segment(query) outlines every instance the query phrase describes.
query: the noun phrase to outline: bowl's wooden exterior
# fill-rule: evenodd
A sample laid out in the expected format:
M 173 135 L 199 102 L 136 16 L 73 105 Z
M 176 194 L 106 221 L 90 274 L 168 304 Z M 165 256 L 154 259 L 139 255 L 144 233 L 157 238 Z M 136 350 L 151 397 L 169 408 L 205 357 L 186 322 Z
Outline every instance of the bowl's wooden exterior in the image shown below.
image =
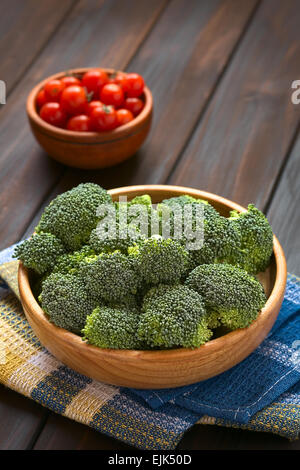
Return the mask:
M 101 349 L 87 344 L 78 336 L 73 334 L 50 323 L 31 292 L 27 269 L 20 262 L 19 275 L 19 288 L 22 303 L 27 319 L 43 345 L 59 359 L 68 366 L 94 379 L 116 385 L 146 389 L 154 388 L 176 387 L 193 383 L 210 378 L 232 367 L 244 359 L 259 345 L 269 332 L 276 319 L 283 299 L 286 282 L 286 265 L 284 253 L 276 237 L 274 237 L 274 254 L 270 266 L 265 273 L 260 273 L 260 278 L 264 285 L 268 296 L 267 302 L 257 319 L 248 328 L 236 330 L 209 342 L 197 349 L 178 349 L 163 351 L 146 351 Z M 212 194 L 189 188 L 158 185 L 124 187 L 111 190 L 110 194 L 116 199 L 121 195 L 127 195 L 129 199 L 141 194 L 147 193 L 151 195 L 154 202 L 158 202 L 165 198 L 183 194 L 187 194 L 208 200 L 225 216 L 233 209 L 244 212 L 244 208 L 228 200 Z
M 30 93 L 27 100 L 27 113 L 31 128 L 38 142 L 51 157 L 60 162 L 69 166 L 86 169 L 98 169 L 115 165 L 124 161 L 136 153 L 146 138 L 151 125 L 153 104 L 152 95 L 149 89 L 145 86 L 144 95 L 145 105 L 140 114 L 132 121 L 112 131 L 100 133 L 92 132 L 75 132 L 62 129 L 50 125 L 41 119 L 36 110 L 36 98 L 37 94 L 47 81 L 54 78 L 60 78 L 68 73 L 83 74 L 89 68 L 81 68 L 58 73 L 40 82 Z M 104 69 L 110 74 L 116 71 L 112 69 Z

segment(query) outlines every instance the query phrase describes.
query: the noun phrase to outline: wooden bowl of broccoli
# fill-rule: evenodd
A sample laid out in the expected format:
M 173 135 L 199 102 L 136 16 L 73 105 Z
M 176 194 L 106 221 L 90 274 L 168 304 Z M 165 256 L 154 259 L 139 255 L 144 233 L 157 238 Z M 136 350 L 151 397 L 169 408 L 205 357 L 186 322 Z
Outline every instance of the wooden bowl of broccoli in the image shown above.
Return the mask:
M 246 209 L 231 201 L 213 194 L 190 188 L 164 185 L 131 186 L 106 191 L 98 185 L 86 182 L 54 199 L 45 210 L 33 236 L 16 248 L 15 256 L 20 260 L 19 275 L 19 290 L 26 317 L 40 341 L 50 352 L 69 367 L 96 380 L 115 385 L 145 389 L 156 389 L 183 386 L 207 379 L 225 371 L 243 360 L 263 341 L 275 322 L 283 300 L 286 282 L 286 265 L 284 253 L 265 216 L 251 204 Z

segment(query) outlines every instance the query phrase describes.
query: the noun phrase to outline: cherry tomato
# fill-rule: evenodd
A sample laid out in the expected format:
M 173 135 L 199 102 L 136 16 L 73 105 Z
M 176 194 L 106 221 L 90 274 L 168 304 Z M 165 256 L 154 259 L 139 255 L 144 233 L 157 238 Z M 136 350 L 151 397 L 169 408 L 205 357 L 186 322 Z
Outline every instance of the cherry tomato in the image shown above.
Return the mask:
M 48 123 L 58 127 L 64 127 L 67 117 L 60 104 L 56 102 L 48 102 L 43 105 L 40 111 L 40 116 L 44 121 L 48 122 Z
M 132 112 L 134 116 L 136 116 L 140 113 L 144 106 L 144 102 L 141 99 L 132 97 L 133 98 L 126 98 L 124 103 L 124 107 Z
M 53 79 L 46 83 L 44 87 L 45 95 L 46 98 L 48 102 L 59 102 L 61 94 L 65 86 L 60 80 Z
M 112 75 L 109 79 L 109 83 L 112 83 L 120 85 L 122 88 L 122 84 L 123 84 L 126 77 L 126 74 L 121 72 L 117 72 L 116 74 Z
M 85 115 L 79 115 L 75 116 L 70 119 L 69 120 L 67 124 L 67 129 L 72 131 L 83 132 L 88 132 L 92 130 L 91 125 L 91 119 L 89 116 Z
M 88 103 L 87 103 L 85 111 L 87 115 L 90 115 L 93 109 L 103 106 L 103 103 L 101 101 L 95 100 L 93 100 Z
M 126 109 L 119 109 L 116 111 L 118 120 L 119 126 L 121 126 L 133 120 L 134 118 L 134 116 L 132 112 Z
M 143 77 L 141 75 L 134 73 L 131 73 L 127 74 L 123 83 L 122 82 L 122 87 L 125 92 L 126 92 L 128 97 L 139 97 L 142 93 L 145 85 Z
M 84 88 L 75 84 L 64 89 L 62 93 L 60 102 L 63 109 L 66 113 L 73 115 L 84 114 L 87 101 L 86 94 Z
M 94 92 L 93 93 L 93 98 L 97 98 L 95 97 L 99 95 L 99 92 L 104 85 L 108 83 L 109 79 L 107 74 L 106 72 L 101 70 L 94 69 L 85 73 L 82 78 L 82 86 L 83 86 L 87 89 L 88 93 Z
M 36 101 L 38 108 L 40 108 L 47 102 L 47 98 L 46 98 L 44 89 L 42 89 L 42 91 L 41 89 L 37 95 L 36 100 Z
M 60 79 L 62 83 L 63 83 L 65 87 L 70 87 L 68 86 L 76 85 L 81 86 L 81 82 L 77 77 L 71 76 L 66 76 Z
M 115 129 L 118 125 L 118 119 L 116 111 L 112 106 L 107 106 L 103 105 L 103 106 L 95 108 L 91 113 L 92 128 L 98 131 L 107 131 Z
M 111 84 L 104 85 L 100 93 L 100 99 L 104 104 L 108 105 L 112 105 L 116 107 L 120 107 L 123 103 L 124 99 L 124 93 L 122 89 L 119 85 L 113 83 L 109 83 Z

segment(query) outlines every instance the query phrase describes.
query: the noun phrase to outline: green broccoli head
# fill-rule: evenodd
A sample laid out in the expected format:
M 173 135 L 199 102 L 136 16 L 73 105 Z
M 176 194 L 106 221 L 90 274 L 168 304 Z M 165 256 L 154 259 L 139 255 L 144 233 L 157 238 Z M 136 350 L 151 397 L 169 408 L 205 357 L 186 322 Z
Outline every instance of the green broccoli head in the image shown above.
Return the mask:
M 214 321 L 219 319 L 222 324 L 232 329 L 247 327 L 257 318 L 259 312 L 265 304 L 266 298 L 263 288 L 259 281 L 240 268 L 227 264 L 208 264 L 199 266 L 190 273 L 185 283 L 187 287 L 196 291 L 203 297 L 207 311 L 211 313 Z
M 122 306 L 116 306 L 112 307 L 106 306 L 97 306 L 87 318 L 87 320 L 82 332 L 86 341 L 91 344 L 101 348 L 122 349 L 141 349 L 142 343 L 137 337 L 137 330 L 139 318 L 139 314 L 136 310 L 132 310 Z
M 128 202 L 115 202 L 116 216 L 117 223 L 124 226 L 126 224 L 138 229 L 143 237 L 149 237 L 152 235 L 160 235 L 160 218 L 157 210 L 153 207 L 151 197 L 146 194 L 144 195 L 138 196 Z
M 134 208 L 134 206 L 139 205 L 144 206 L 146 209 L 148 218 L 147 219 L 147 223 L 143 224 L 139 227 L 144 237 L 150 237 L 153 235 L 160 235 L 160 220 L 159 215 L 157 211 L 154 207 L 152 203 L 151 197 L 146 194 L 144 195 L 138 196 L 130 201 L 130 206 Z M 136 218 L 132 216 L 131 222 L 134 223 L 136 222 Z
M 169 238 L 176 239 L 185 246 L 188 240 L 185 231 L 187 227 L 184 225 L 184 221 L 189 221 L 189 229 L 195 230 L 195 220 L 199 213 L 198 209 L 203 207 L 203 204 L 208 204 L 208 202 L 201 199 L 196 199 L 188 195 L 184 195 L 180 196 L 174 197 L 166 199 L 157 205 L 157 211 L 160 221 L 161 226 L 160 229 L 160 234 L 165 238 Z M 190 209 L 190 212 L 186 213 L 186 208 Z
M 168 199 L 164 199 L 159 205 L 158 203 L 158 210 L 160 210 L 161 206 L 161 204 L 171 207 L 175 205 L 179 205 L 183 208 L 186 204 L 197 203 L 201 203 L 208 204 L 208 202 L 202 199 L 197 199 L 191 196 L 187 195 L 181 195 L 179 196 L 173 197 Z
M 118 250 L 127 255 L 128 248 L 134 244 L 134 243 L 138 243 L 145 238 L 141 233 L 138 228 L 131 225 L 121 225 L 117 223 L 115 225 L 115 233 L 111 234 L 104 226 L 99 226 L 93 230 L 92 230 L 89 241 L 89 244 L 94 250 L 97 254 L 104 252 L 109 253 Z
M 49 232 L 61 239 L 68 250 L 78 250 L 83 244 L 87 243 L 92 229 L 96 227 L 99 218 L 97 215 L 97 208 L 103 204 L 112 204 L 111 196 L 101 187 L 92 183 L 84 183 L 58 196 L 48 205 L 44 211 L 35 232 Z
M 111 253 L 104 253 L 94 256 L 86 257 L 80 268 L 80 273 L 86 284 L 90 295 L 100 301 L 103 299 L 108 302 L 116 302 L 124 300 L 131 294 L 136 294 L 139 283 L 139 278 L 135 261 L 118 251 Z
M 184 347 L 198 347 L 208 341 L 212 334 L 208 327 L 205 318 L 206 313 L 202 297 L 196 292 L 180 284 L 171 286 L 162 284 L 151 289 L 145 297 L 144 300 L 138 328 L 138 337 L 148 345 L 152 347 L 157 347 L 170 348 L 183 346 Z
M 150 208 L 152 207 L 152 203 L 151 196 L 147 194 L 142 194 L 144 195 L 137 196 L 130 201 L 131 206 L 132 205 L 137 204 L 145 205 L 149 207 Z
M 166 240 L 159 236 L 154 236 L 129 248 L 128 251 L 130 258 L 136 260 L 140 276 L 143 281 L 148 284 L 171 283 L 178 282 L 182 276 L 186 273 L 188 266 L 188 253 L 178 242 L 167 238 Z
M 84 281 L 78 277 L 70 274 L 52 273 L 42 284 L 42 291 L 39 296 L 39 300 L 42 308 L 49 317 L 51 322 L 60 327 L 79 334 L 84 326 L 87 315 L 90 314 L 95 307 L 95 303 L 88 294 Z
M 132 206 L 141 205 L 145 209 L 147 213 L 150 213 L 152 208 L 152 201 L 149 195 L 145 194 L 145 195 L 138 196 L 134 198 L 130 201 L 120 201 L 114 202 L 114 206 L 116 211 L 116 221 L 122 225 L 132 223 L 135 219 L 136 214 L 134 209 L 132 210 Z
M 253 204 L 249 204 L 247 212 L 239 213 L 236 211 L 231 211 L 229 220 L 230 224 L 235 230 L 239 232 L 240 242 L 240 246 L 231 252 L 228 261 L 244 269 L 250 273 L 254 274 L 265 270 L 269 264 L 273 249 L 273 234 L 272 229 L 267 219 L 261 211 L 256 208 Z
M 55 236 L 49 233 L 41 233 L 33 236 L 31 238 L 16 246 L 13 257 L 21 260 L 26 267 L 32 269 L 36 272 L 41 275 L 52 269 L 56 262 L 57 258 L 65 252 L 65 249 L 61 241 Z
M 161 218 L 169 219 L 170 234 L 171 238 L 178 237 L 178 234 L 182 234 L 180 238 L 181 243 L 188 249 L 190 257 L 190 265 L 191 269 L 201 264 L 213 263 L 217 261 L 221 260 L 230 255 L 232 251 L 238 242 L 238 231 L 231 225 L 227 219 L 219 214 L 214 207 L 207 202 L 201 199 L 196 199 L 187 195 L 166 199 L 157 207 Z M 202 241 L 201 245 L 195 243 L 197 234 L 201 236 Z M 176 207 L 182 215 L 176 217 Z M 191 233 L 187 236 L 188 231 Z
M 234 231 L 230 229 L 227 219 L 221 216 L 210 204 L 202 205 L 203 211 L 203 242 L 200 248 L 194 248 L 192 244 L 189 248 L 189 252 L 191 264 L 191 268 L 192 268 L 201 264 L 213 263 L 224 257 L 226 253 L 231 252 L 232 247 L 236 239 Z M 195 223 L 195 217 L 194 210 L 197 206 L 193 203 L 191 212 L 193 220 L 190 223 L 193 228 Z
M 190 250 L 191 261 L 192 266 L 197 266 L 203 264 L 208 264 L 221 261 L 225 258 L 229 257 L 235 250 L 239 242 L 238 231 L 229 223 L 228 219 L 222 216 L 209 204 L 203 207 L 204 236 L 202 249 L 198 250 Z
M 56 273 L 69 274 L 74 274 L 74 275 L 78 273 L 82 262 L 84 262 L 85 258 L 95 255 L 95 251 L 88 245 L 84 245 L 81 249 L 72 253 L 67 253 L 62 255 L 57 258 L 55 265 L 52 272 Z

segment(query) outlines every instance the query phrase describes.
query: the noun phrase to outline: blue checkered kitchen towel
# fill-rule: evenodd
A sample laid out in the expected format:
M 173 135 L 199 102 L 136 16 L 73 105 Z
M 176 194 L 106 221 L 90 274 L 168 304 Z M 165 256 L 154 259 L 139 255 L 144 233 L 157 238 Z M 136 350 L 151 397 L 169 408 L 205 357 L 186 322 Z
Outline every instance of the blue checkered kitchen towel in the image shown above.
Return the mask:
M 241 363 L 230 370 L 216 377 L 194 385 L 175 389 L 155 390 L 138 390 L 115 387 L 94 381 L 66 367 L 52 356 L 38 341 L 26 320 L 18 299 L 16 276 L 18 262 L 11 259 L 13 246 L 0 253 L 0 344 L 4 345 L 6 353 L 5 360 L 0 361 L 0 382 L 56 412 L 88 425 L 99 431 L 140 448 L 157 450 L 162 449 L 174 449 L 186 430 L 195 424 L 213 424 L 274 433 L 293 439 L 297 439 L 300 428 L 300 279 L 289 275 L 285 297 L 279 316 L 272 330 L 260 347 Z

